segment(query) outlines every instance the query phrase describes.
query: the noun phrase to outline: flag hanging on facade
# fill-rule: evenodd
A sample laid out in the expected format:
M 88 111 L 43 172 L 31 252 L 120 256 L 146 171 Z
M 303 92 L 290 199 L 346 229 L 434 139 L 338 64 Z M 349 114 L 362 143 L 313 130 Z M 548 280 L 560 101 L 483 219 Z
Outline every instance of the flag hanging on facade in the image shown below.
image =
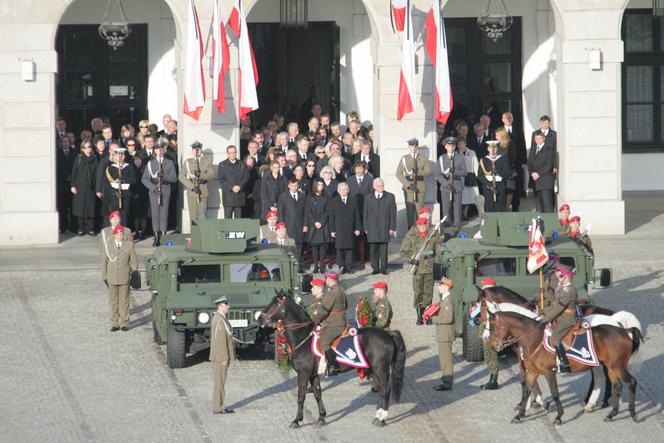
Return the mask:
M 407 0 L 391 0 L 391 14 L 392 22 L 393 26 L 397 32 L 402 32 L 405 27 L 405 19 L 407 4 Z
M 414 39 L 412 28 L 412 20 L 410 8 L 410 3 L 408 0 L 405 16 L 406 36 L 402 43 L 402 60 L 399 85 L 398 94 L 397 120 L 402 120 L 403 116 L 408 113 L 413 112 L 415 93 L 415 57 L 413 41 Z
M 198 120 L 205 104 L 205 92 L 204 75 L 202 61 L 204 53 L 202 37 L 196 8 L 194 4 L 193 0 L 189 0 L 189 5 L 186 44 L 186 63 L 185 78 L 184 113 L 197 120 Z
M 225 75 L 228 71 L 230 54 L 223 20 L 222 20 L 219 9 L 219 0 L 215 0 L 212 21 L 212 37 L 213 43 L 212 50 L 213 76 L 212 99 L 219 113 L 223 113 L 225 109 Z
M 433 0 L 432 7 L 427 17 L 426 26 L 427 35 L 425 44 L 427 53 L 435 69 L 435 112 L 437 121 L 445 125 L 452 111 L 453 101 L 450 80 L 449 64 L 446 37 L 442 12 L 442 0 Z
M 244 120 L 247 114 L 259 108 L 256 87 L 259 81 L 257 67 L 249 36 L 245 15 L 241 4 L 242 0 L 237 0 L 231 12 L 229 19 L 229 25 L 239 40 L 239 86 L 238 84 L 239 98 L 240 120 Z
M 549 257 L 545 245 L 545 235 L 541 227 L 541 219 L 532 219 L 529 243 L 529 252 L 527 262 L 527 269 L 529 273 L 533 273 L 539 269 L 548 261 Z

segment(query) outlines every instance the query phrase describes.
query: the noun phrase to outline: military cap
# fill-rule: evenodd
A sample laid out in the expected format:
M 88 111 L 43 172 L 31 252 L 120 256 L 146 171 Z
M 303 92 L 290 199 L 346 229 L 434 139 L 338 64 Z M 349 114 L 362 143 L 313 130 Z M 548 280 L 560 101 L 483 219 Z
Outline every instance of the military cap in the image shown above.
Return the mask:
M 451 137 L 447 137 L 443 140 L 443 144 L 445 145 L 450 144 L 454 145 L 455 143 L 456 145 L 457 139 L 454 137 L 449 136 Z
M 322 279 L 315 279 L 311 280 L 311 285 L 314 286 L 321 286 L 325 284 L 325 281 Z
M 110 213 L 108 217 L 110 222 L 111 218 L 118 217 L 118 219 L 121 215 L 119 210 L 115 210 Z
M 561 272 L 568 272 L 572 270 L 572 268 L 566 265 L 560 264 L 559 264 L 555 266 L 556 271 Z
M 278 217 L 278 212 L 274 210 L 269 210 L 266 215 L 266 219 L 273 217 Z
M 565 210 L 570 210 L 570 208 L 569 204 L 562 204 L 564 205 L 560 206 L 559 211 L 560 212 L 561 212 Z
M 452 280 L 445 277 L 442 277 L 440 280 L 440 284 L 443 285 L 448 286 L 450 289 L 454 287 L 454 283 Z
M 488 140 L 486 141 L 487 145 L 492 146 L 496 146 L 499 142 L 498 140 Z
M 569 221 L 570 223 L 575 222 L 580 222 L 581 220 L 580 216 L 576 215 L 571 217 L 570 217 Z
M 285 222 L 280 222 L 276 224 L 275 228 L 276 230 L 287 229 Z
M 429 223 L 428 219 L 424 217 L 421 217 L 416 220 L 416 225 L 424 225 Z
M 214 301 L 214 304 L 217 305 L 223 303 L 228 305 L 229 303 L 227 296 L 222 296 L 220 297 Z
M 124 227 L 121 225 L 117 225 L 113 230 L 113 234 L 123 233 L 124 231 Z
M 114 153 L 123 153 L 127 152 L 127 149 L 123 147 L 117 147 L 119 148 L 115 148 Z
M 386 282 L 380 281 L 375 283 L 372 286 L 373 288 L 386 289 L 388 288 L 388 286 Z
M 574 277 L 575 273 L 574 274 L 574 270 L 570 270 L 568 271 L 560 272 L 560 276 L 563 277 Z
M 410 146 L 418 146 L 419 144 L 417 138 L 412 138 L 407 141 L 407 144 Z
M 196 141 L 192 143 L 191 146 L 192 149 L 201 148 L 203 147 L 202 143 L 198 142 L 200 141 Z

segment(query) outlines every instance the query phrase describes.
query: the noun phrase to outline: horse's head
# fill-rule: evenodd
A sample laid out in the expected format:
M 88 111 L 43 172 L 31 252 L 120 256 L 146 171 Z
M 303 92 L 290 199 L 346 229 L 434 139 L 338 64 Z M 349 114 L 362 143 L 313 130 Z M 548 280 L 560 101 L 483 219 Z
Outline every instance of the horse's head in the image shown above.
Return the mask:
M 276 322 L 280 320 L 284 321 L 286 314 L 286 306 L 290 296 L 282 290 L 279 290 L 265 310 L 259 317 L 260 327 L 275 327 Z
M 513 344 L 511 341 L 513 339 L 509 323 L 505 321 L 504 316 L 500 311 L 497 301 L 485 300 L 483 312 L 487 316 L 487 320 L 490 327 L 490 336 L 489 345 L 499 352 Z
M 502 303 L 487 301 L 486 304 L 490 328 L 490 340 L 489 344 L 499 352 L 504 349 L 507 348 L 524 339 L 529 340 L 530 334 L 534 329 L 538 329 L 539 324 L 533 314 L 522 306 L 510 303 Z

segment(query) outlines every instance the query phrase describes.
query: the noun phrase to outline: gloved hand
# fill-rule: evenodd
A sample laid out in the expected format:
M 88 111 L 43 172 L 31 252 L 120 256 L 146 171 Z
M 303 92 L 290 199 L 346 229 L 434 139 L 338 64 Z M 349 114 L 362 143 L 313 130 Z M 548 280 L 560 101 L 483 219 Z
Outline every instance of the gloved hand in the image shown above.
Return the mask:
M 417 186 L 414 184 L 410 184 L 412 185 L 409 185 L 408 189 L 413 192 L 417 192 Z
M 535 319 L 536 321 L 541 323 L 543 318 L 543 316 L 542 315 L 538 315 Z
M 163 178 L 164 177 L 164 173 L 161 171 L 160 170 L 157 174 L 158 179 L 159 178 Z
M 484 341 L 488 341 L 490 338 L 490 330 L 491 329 L 485 328 L 482 334 L 482 338 Z

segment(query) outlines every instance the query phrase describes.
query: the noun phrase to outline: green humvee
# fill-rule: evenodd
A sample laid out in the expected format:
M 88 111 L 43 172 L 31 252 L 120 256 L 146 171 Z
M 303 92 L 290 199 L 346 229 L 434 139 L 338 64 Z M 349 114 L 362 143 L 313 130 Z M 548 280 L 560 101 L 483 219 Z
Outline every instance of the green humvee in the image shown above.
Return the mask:
M 506 287 L 527 298 L 538 296 L 539 290 L 539 273 L 530 274 L 527 270 L 528 245 L 532 220 L 536 215 L 532 213 L 487 213 L 482 216 L 479 228 L 446 230 L 446 239 L 434 267 L 434 280 L 446 275 L 456 283 L 452 291 L 455 307 L 455 324 L 457 336 L 463 336 L 463 356 L 468 361 L 481 361 L 483 357 L 482 343 L 477 331 L 469 323 L 468 310 L 477 300 L 481 280 L 486 277 L 495 278 L 498 285 Z M 608 287 L 611 283 L 611 269 L 594 270 L 594 256 L 574 239 L 562 237 L 557 214 L 541 214 L 546 236 L 546 246 L 548 253 L 560 255 L 561 263 L 574 267 L 576 271 L 574 283 L 579 293 L 579 299 L 588 300 L 588 286 Z
M 210 219 L 192 222 L 191 235 L 175 235 L 164 238 L 162 244 L 146 260 L 147 284 L 152 292 L 152 308 L 154 339 L 157 344 L 167 344 L 167 361 L 170 368 L 180 368 L 185 366 L 187 353 L 193 353 L 209 347 L 209 330 L 213 313 L 216 309 L 213 301 L 223 295 L 229 298 L 231 309 L 228 315 L 236 341 L 240 347 L 264 345 L 266 350 L 273 339 L 271 331 L 259 329 L 258 317 L 279 290 L 291 291 L 297 295 L 310 289 L 310 275 L 299 276 L 298 271 L 298 262 L 291 253 L 275 245 L 253 244 L 259 232 L 258 220 L 241 219 L 221 220 Z

